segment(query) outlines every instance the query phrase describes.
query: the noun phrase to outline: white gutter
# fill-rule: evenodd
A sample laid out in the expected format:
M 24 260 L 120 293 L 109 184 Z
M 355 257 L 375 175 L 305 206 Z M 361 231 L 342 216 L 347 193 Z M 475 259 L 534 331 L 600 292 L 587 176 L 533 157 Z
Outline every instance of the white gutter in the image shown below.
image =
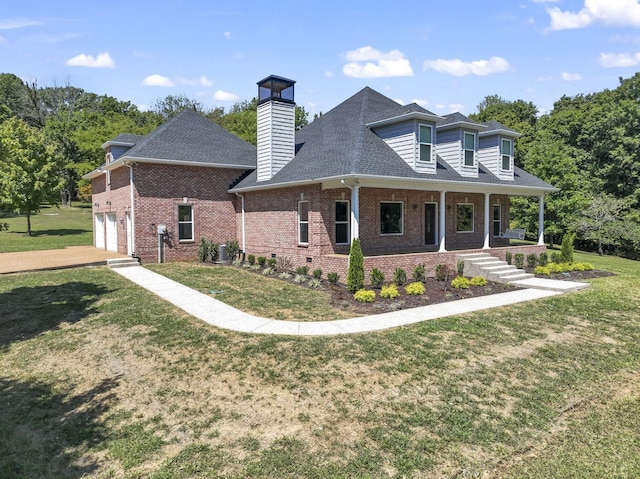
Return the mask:
M 124 164 L 129 168 L 130 176 L 130 185 L 131 219 L 131 239 L 132 243 L 131 247 L 132 251 L 132 256 L 135 256 L 136 252 L 135 231 L 135 217 L 134 194 L 134 181 L 133 164 L 129 163 Z
M 245 200 L 244 195 L 237 193 L 235 195 L 241 198 L 241 226 L 242 244 L 242 248 L 243 254 L 246 254 L 246 245 L 245 222 Z

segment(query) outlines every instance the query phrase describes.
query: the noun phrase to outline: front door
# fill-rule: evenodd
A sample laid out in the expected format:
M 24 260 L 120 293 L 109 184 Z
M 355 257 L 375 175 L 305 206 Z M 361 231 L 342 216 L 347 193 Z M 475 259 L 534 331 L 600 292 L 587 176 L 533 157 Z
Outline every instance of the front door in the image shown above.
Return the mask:
M 110 251 L 117 252 L 117 220 L 116 213 L 106 213 L 106 250 Z
M 437 224 L 438 226 L 437 211 L 437 203 L 425 203 L 425 245 L 437 245 L 438 243 Z

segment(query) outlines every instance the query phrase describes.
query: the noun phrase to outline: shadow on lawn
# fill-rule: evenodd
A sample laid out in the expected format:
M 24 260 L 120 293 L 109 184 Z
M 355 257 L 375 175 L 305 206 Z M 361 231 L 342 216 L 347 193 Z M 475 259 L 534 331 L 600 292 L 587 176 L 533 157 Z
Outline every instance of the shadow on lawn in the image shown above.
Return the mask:
M 31 237 L 35 238 L 40 237 L 59 237 L 77 235 L 85 234 L 92 230 L 86 229 L 49 229 L 45 230 L 32 230 Z M 9 230 L 8 233 L 11 234 L 17 234 L 26 235 L 26 230 L 22 231 L 13 231 Z
M 102 419 L 116 399 L 115 389 L 121 381 L 119 377 L 104 380 L 93 388 L 81 394 L 71 395 L 59 386 L 37 381 L 19 381 L 0 378 L 0 477 L 8 479 L 31 477 L 54 477 L 75 478 L 86 477 L 97 469 L 98 463 L 80 457 L 92 448 L 102 449 L 101 444 L 109 439 Z
M 21 287 L 0 294 L 0 353 L 6 350 L 12 343 L 27 340 L 46 332 L 58 329 L 62 323 L 74 323 L 95 312 L 92 305 L 103 295 L 109 292 L 106 287 L 86 282 L 71 281 L 66 283 L 45 286 Z

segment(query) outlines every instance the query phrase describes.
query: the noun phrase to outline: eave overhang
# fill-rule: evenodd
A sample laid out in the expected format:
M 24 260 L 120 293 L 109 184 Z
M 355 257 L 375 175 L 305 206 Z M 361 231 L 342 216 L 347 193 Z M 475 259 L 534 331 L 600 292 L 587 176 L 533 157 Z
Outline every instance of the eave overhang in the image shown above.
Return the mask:
M 373 128 L 396 123 L 408 120 L 429 121 L 436 122 L 444 120 L 445 118 L 437 115 L 421 112 L 408 112 L 408 113 L 396 116 L 367 123 L 366 126 L 370 128 Z

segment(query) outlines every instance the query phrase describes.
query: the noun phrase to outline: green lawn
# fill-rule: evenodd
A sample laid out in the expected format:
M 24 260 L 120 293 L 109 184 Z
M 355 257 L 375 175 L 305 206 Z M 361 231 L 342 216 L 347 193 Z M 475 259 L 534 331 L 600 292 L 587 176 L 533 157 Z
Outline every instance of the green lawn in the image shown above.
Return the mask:
M 520 305 L 421 323 L 385 332 L 335 337 L 300 338 L 241 334 L 212 328 L 174 308 L 104 267 L 0 276 L 0 477 L 195 478 L 371 478 L 430 477 L 640 478 L 640 270 L 637 262 L 577 253 L 577 259 L 618 274 L 593 280 L 590 289 Z M 304 308 L 308 301 L 288 292 L 291 308 Z M 270 300 L 249 291 L 255 303 Z
M 93 244 L 92 227 L 92 211 L 90 205 L 78 203 L 71 207 L 57 207 L 43 206 L 39 213 L 33 215 L 31 219 L 32 229 L 32 236 L 26 236 L 27 226 L 26 217 L 22 216 L 0 217 L 0 223 L 9 223 L 9 231 L 0 231 L 0 253 L 10 252 L 55 249 L 64 248 L 68 246 L 78 246 L 89 245 Z

